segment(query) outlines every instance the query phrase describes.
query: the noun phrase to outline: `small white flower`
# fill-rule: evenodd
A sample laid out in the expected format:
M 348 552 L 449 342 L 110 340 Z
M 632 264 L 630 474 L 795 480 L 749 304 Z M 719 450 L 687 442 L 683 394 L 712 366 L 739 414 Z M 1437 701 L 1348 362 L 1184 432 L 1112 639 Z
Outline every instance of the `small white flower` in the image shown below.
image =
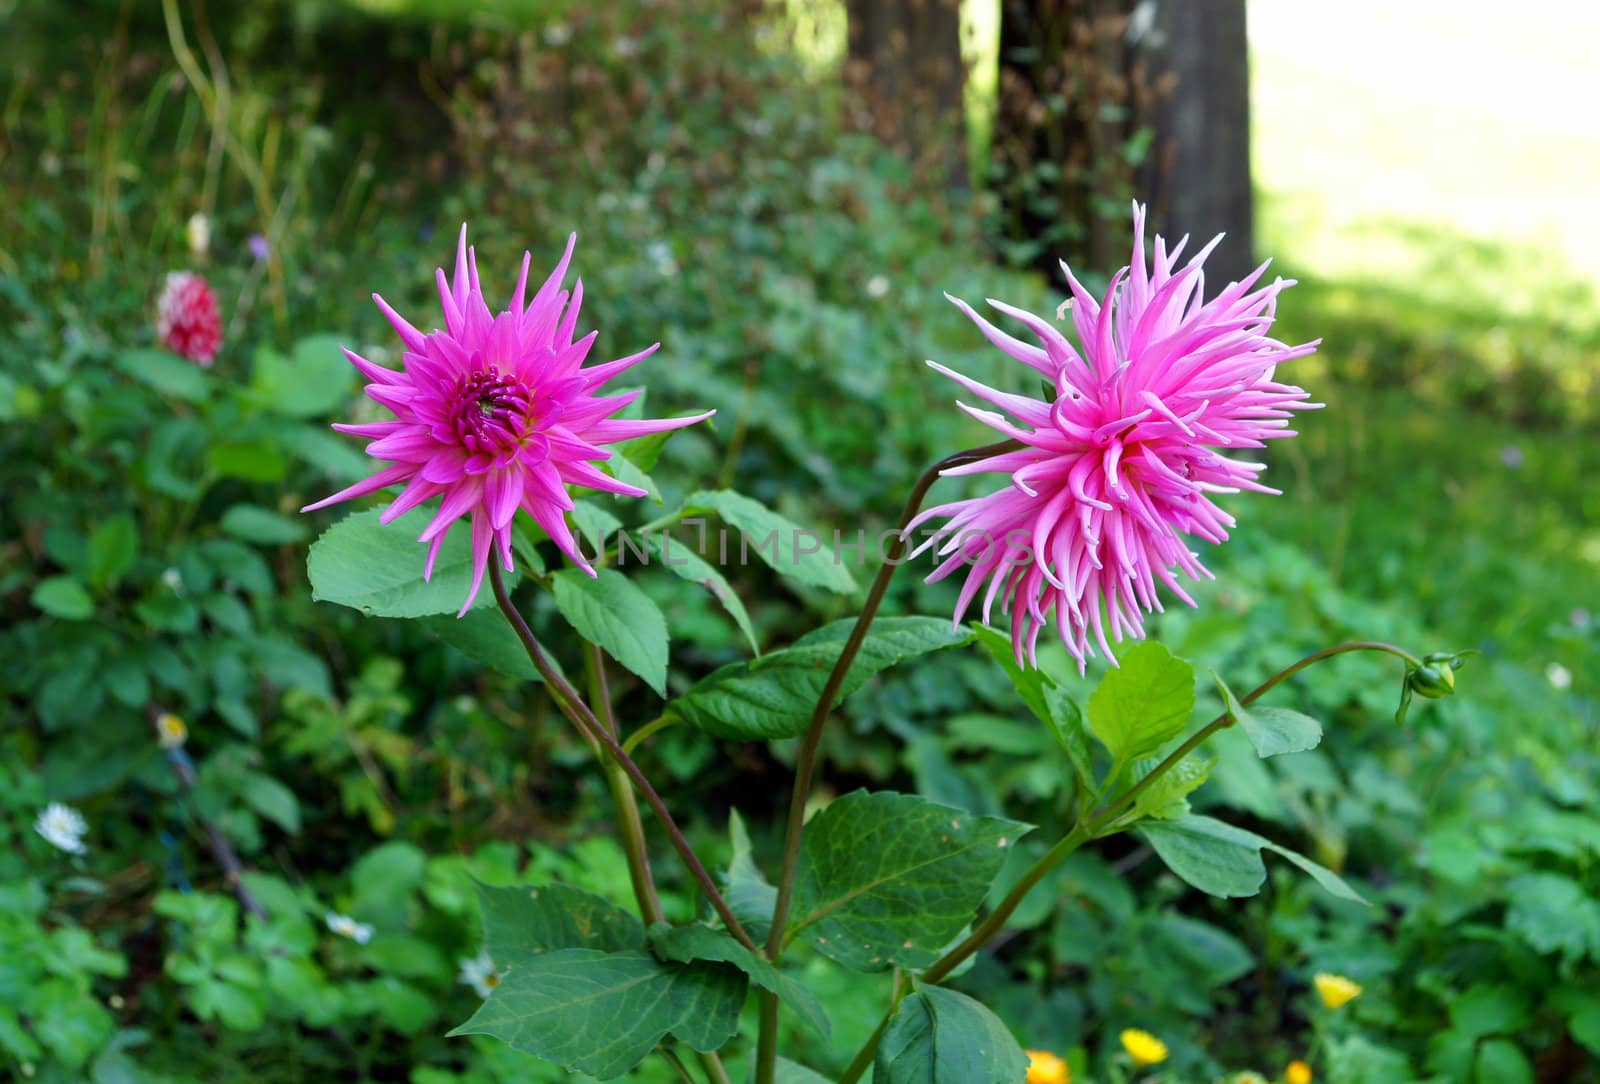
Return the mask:
M 867 282 L 865 288 L 868 296 L 875 299 L 882 298 L 890 291 L 890 280 L 882 274 L 871 277 Z
M 197 257 L 205 255 L 209 251 L 210 235 L 209 221 L 204 214 L 196 212 L 188 219 L 186 229 L 187 242 L 191 253 Z
M 558 48 L 566 44 L 571 40 L 572 34 L 570 27 L 560 22 L 549 25 L 544 32 L 544 40 L 548 45 Z
M 180 717 L 171 713 L 163 713 L 157 717 L 155 724 L 158 735 L 158 744 L 165 749 L 173 749 L 183 747 L 188 733 L 186 725 Z
M 666 159 L 664 154 L 658 150 L 653 150 L 647 158 L 646 167 L 646 172 L 653 173 L 657 173 L 664 169 L 666 163 Z
M 1546 667 L 1545 675 L 1551 686 L 1560 691 L 1564 691 L 1570 688 L 1573 682 L 1573 675 L 1568 669 L 1559 663 L 1553 662 Z
M 374 934 L 374 929 L 371 925 L 359 922 L 346 915 L 330 912 L 326 917 L 326 924 L 333 933 L 347 938 L 361 945 L 368 943 Z
M 462 984 L 470 986 L 480 998 L 488 998 L 494 989 L 500 984 L 503 973 L 498 970 L 485 947 L 476 957 L 461 959 L 458 980 Z
M 183 591 L 183 579 L 179 570 L 174 567 L 169 567 L 161 575 L 162 582 L 175 593 L 181 595 Z
M 630 59 L 639 52 L 639 44 L 637 39 L 625 35 L 621 35 L 612 40 L 611 47 L 616 56 L 622 59 Z
M 71 854 L 80 855 L 86 853 L 87 848 L 82 839 L 88 829 L 87 821 L 76 809 L 58 802 L 52 802 L 39 815 L 34 824 L 35 831 L 54 847 Z

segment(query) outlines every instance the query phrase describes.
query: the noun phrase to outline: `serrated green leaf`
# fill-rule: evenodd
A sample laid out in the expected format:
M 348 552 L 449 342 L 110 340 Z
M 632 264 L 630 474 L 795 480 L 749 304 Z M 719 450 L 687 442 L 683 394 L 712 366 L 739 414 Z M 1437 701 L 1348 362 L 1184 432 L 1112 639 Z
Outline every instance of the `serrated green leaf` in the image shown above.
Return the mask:
M 1135 645 L 1118 660 L 1119 666 L 1108 671 L 1088 701 L 1089 726 L 1120 765 L 1152 755 L 1184 729 L 1194 708 L 1194 672 L 1187 662 L 1173 657 L 1161 643 L 1149 641 Z
M 752 953 L 726 932 L 698 924 L 676 927 L 659 922 L 648 930 L 651 947 L 657 956 L 667 962 L 688 963 L 698 960 L 727 963 L 739 969 L 756 985 L 775 994 L 793 1011 L 802 1022 L 825 1042 L 831 1038 L 831 1024 L 821 1003 L 809 989 L 780 971 L 762 956 Z
M 753 939 L 763 944 L 770 930 L 770 922 L 775 906 L 777 891 L 766 879 L 757 865 L 747 830 L 737 810 L 730 810 L 729 817 L 731 853 L 725 896 L 730 908 Z
M 470 541 L 463 526 L 451 530 L 440 552 L 430 581 L 422 579 L 428 547 L 415 539 L 431 517 L 429 510 L 415 510 L 386 525 L 378 522 L 381 510 L 373 509 L 351 515 L 331 526 L 309 549 L 307 569 L 315 599 L 342 604 L 372 616 L 412 618 L 459 611 L 473 579 Z M 485 586 L 474 601 L 474 607 L 494 606 L 493 593 Z M 507 572 L 508 590 L 516 577 Z
M 295 344 L 290 356 L 286 357 L 266 347 L 258 348 L 253 357 L 250 385 L 252 391 L 263 404 L 277 413 L 296 418 L 308 418 L 331 414 L 349 398 L 358 373 L 342 354 L 338 337 L 323 334 L 304 337 Z
M 751 551 L 781 575 L 808 585 L 839 593 L 850 593 L 856 586 L 853 575 L 819 532 L 806 530 L 752 498 L 731 490 L 717 490 L 692 493 L 684 502 L 686 512 L 714 513 L 743 536 L 738 550 L 742 561 Z
M 704 963 L 688 965 L 664 964 L 642 951 L 604 952 L 588 949 L 566 949 L 509 962 L 509 971 L 476 1013 L 451 1035 L 480 1034 L 496 1036 L 517 1049 L 604 1080 L 617 1078 L 639 1063 L 670 1032 L 701 1051 L 714 1049 L 734 1033 L 747 989 L 745 975 L 730 966 Z
M 1027 1075 L 1029 1059 L 1003 1022 L 982 1004 L 964 994 L 936 986 L 921 986 L 902 1002 L 879 1044 L 874 1071 L 874 1084 L 1017 1084 Z
M 665 696 L 668 664 L 668 631 L 666 621 L 656 604 L 626 576 L 613 569 L 602 569 L 592 578 L 579 569 L 566 569 L 551 576 L 551 585 L 558 610 L 580 636 L 602 648 L 610 656 L 644 680 L 658 695 Z
M 59 619 L 75 621 L 85 620 L 93 616 L 94 606 L 92 598 L 80 583 L 70 576 L 52 576 L 41 580 L 36 586 L 30 596 L 33 605 L 43 612 Z
M 1284 708 L 1261 706 L 1248 709 L 1242 706 L 1226 682 L 1213 671 L 1213 677 L 1222 695 L 1228 712 L 1244 732 L 1261 758 L 1311 750 L 1319 745 L 1323 734 L 1321 723 L 1306 715 Z
M 911 795 L 857 791 L 834 800 L 809 822 L 802 844 L 789 937 L 803 936 L 825 955 L 852 969 L 870 971 L 895 967 L 928 968 L 972 918 L 1017 839 L 1032 829 L 1029 825 L 997 817 L 981 816 Z
M 794 645 L 745 662 L 729 664 L 712 673 L 670 704 L 669 712 L 714 736 L 739 740 L 782 739 L 802 733 L 855 622 L 853 618 L 829 624 L 801 638 Z M 874 674 L 913 657 L 960 644 L 970 637 L 966 630 L 952 630 L 949 621 L 928 617 L 880 617 L 870 629 L 840 689 L 838 699 L 842 702 Z
M 613 952 L 645 947 L 645 931 L 639 920 L 632 914 L 599 897 L 570 886 L 557 883 L 547 885 L 491 886 L 474 881 L 485 933 L 485 948 L 499 967 L 552 951 L 579 948 Z
M 1137 796 L 1133 808 L 1138 816 L 1170 820 L 1180 817 L 1188 812 L 1187 796 L 1203 784 L 1217 762 L 1217 757 L 1203 758 L 1192 754 L 1186 756 Z
M 224 513 L 220 522 L 221 529 L 228 534 L 246 541 L 266 545 L 286 544 L 298 541 L 304 538 L 307 532 L 303 522 L 281 514 L 273 510 L 250 504 L 235 504 Z
M 588 541 L 595 552 L 600 552 L 605 548 L 609 540 L 622 525 L 622 521 L 604 508 L 590 501 L 578 500 L 570 512 L 572 520 L 584 538 Z
M 743 602 L 727 579 L 712 565 L 685 547 L 671 547 L 664 541 L 665 537 L 651 534 L 645 543 L 658 557 L 662 566 L 681 579 L 698 584 L 711 593 L 728 612 L 750 644 L 755 655 L 761 654 L 754 627 Z

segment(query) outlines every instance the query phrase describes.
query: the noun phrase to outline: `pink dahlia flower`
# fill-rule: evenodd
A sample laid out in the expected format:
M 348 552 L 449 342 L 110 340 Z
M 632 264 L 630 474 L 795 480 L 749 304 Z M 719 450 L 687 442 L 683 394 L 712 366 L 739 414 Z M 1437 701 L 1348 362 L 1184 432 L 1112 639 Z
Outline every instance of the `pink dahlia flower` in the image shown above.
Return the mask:
M 1314 353 L 1318 342 L 1291 347 L 1268 336 L 1278 293 L 1293 283 L 1282 279 L 1255 289 L 1267 265 L 1205 302 L 1202 263 L 1220 236 L 1178 269 L 1182 241 L 1170 253 L 1156 236 L 1152 269 L 1145 266 L 1144 209 L 1135 203 L 1132 263 L 1113 275 L 1102 303 L 1090 296 L 1066 267 L 1078 349 L 1044 318 L 996 301 L 988 303 L 1029 327 L 1042 346 L 1020 341 L 990 324 L 963 301 L 951 299 L 999 349 L 1041 374 L 1054 392 L 1048 401 L 1000 391 L 930 362 L 970 392 L 1010 415 L 957 405 L 1021 446 L 944 474 L 1008 473 L 1011 485 L 980 497 L 952 502 L 923 512 L 911 526 L 939 517 L 949 520 L 919 551 L 938 544 L 941 558 L 930 583 L 967 567 L 954 618 L 958 623 L 984 584 L 983 615 L 987 623 L 997 597 L 1008 614 L 1018 661 L 1034 662 L 1039 631 L 1052 621 L 1082 670 L 1094 643 L 1111 659 L 1108 638 L 1143 637 L 1143 614 L 1162 610 L 1157 581 L 1192 606 L 1176 575 L 1210 578 L 1186 536 L 1222 543 L 1234 521 L 1211 497 L 1243 490 L 1276 493 L 1256 480 L 1264 465 L 1227 456 L 1218 451 L 1263 447 L 1265 440 L 1295 435 L 1288 425 L 1294 411 L 1314 407 L 1304 390 L 1274 380 L 1277 364 Z
M 442 496 L 438 510 L 418 538 L 430 546 L 423 577 L 429 578 L 448 530 L 462 517 L 469 516 L 474 577 L 460 613 L 465 614 L 477 596 L 493 549 L 508 571 L 512 568 L 512 522 L 518 509 L 524 509 L 570 559 L 593 575 L 565 520 L 574 503 L 565 487 L 577 485 L 617 494 L 643 496 L 645 491 L 612 478 L 591 465 L 611 457 L 604 445 L 693 424 L 715 412 L 673 419 L 625 420 L 611 418 L 642 393 L 599 396 L 600 385 L 652 354 L 659 344 L 619 360 L 581 368 L 598 332 L 573 340 L 583 293 L 581 278 L 570 293 L 561 288 L 577 236 L 572 234 L 559 264 L 530 301 L 524 301 L 531 255 L 527 252 L 507 310 L 493 314 L 481 294 L 474 250 L 468 247 L 462 226 L 453 280 L 436 272 L 446 328 L 423 334 L 374 294 L 374 299 L 406 347 L 401 372 L 384 368 L 346 349 L 345 356 L 370 382 L 366 394 L 396 415 L 394 420 L 365 424 L 335 424 L 335 429 L 369 439 L 368 454 L 392 464 L 372 476 L 302 510 L 310 511 L 404 482 L 405 487 L 379 518 L 385 524 L 433 497 Z
M 214 293 L 204 278 L 190 271 L 169 272 L 157 305 L 157 332 L 160 342 L 171 351 L 204 367 L 211 367 L 222 341 L 222 328 L 219 307 Z

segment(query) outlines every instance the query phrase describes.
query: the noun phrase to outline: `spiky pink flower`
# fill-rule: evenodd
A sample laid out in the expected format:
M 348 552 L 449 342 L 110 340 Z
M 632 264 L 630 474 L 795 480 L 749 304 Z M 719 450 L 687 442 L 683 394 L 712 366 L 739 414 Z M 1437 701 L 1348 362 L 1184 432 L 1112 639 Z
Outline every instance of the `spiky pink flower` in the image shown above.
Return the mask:
M 565 487 L 573 484 L 616 494 L 643 496 L 645 491 L 604 474 L 591 464 L 611 457 L 604 445 L 694 424 L 715 412 L 671 419 L 625 420 L 611 418 L 643 394 L 638 391 L 607 397 L 597 394 L 602 384 L 652 354 L 659 344 L 618 360 L 581 369 L 598 332 L 573 340 L 583 293 L 580 278 L 569 295 L 562 287 L 577 235 L 571 235 L 560 262 L 531 300 L 524 303 L 531 254 L 525 252 L 520 275 L 506 311 L 492 314 L 481 292 L 474 250 L 467 246 L 465 225 L 459 236 L 453 280 L 436 273 L 446 328 L 423 334 L 374 293 L 374 300 L 405 344 L 402 371 L 388 369 L 345 349 L 346 358 L 370 381 L 365 393 L 396 416 L 393 420 L 367 424 L 335 424 L 334 429 L 371 439 L 366 453 L 393 465 L 303 510 L 311 511 L 404 482 L 406 486 L 379 517 L 385 524 L 433 497 L 442 495 L 440 506 L 418 539 L 429 546 L 424 578 L 429 578 L 448 530 L 462 517 L 469 517 L 474 575 L 461 614 L 465 614 L 477 595 L 493 548 L 509 571 L 512 567 L 512 523 L 518 509 L 525 510 L 575 564 L 594 575 L 567 526 L 566 513 L 575 506 Z
M 987 623 L 997 598 L 1009 614 L 1016 659 L 1035 663 L 1038 633 L 1052 621 L 1081 670 L 1095 643 L 1111 659 L 1108 639 L 1144 636 L 1143 613 L 1162 610 L 1157 581 L 1194 606 L 1175 574 L 1211 578 L 1185 535 L 1220 544 L 1235 520 L 1210 497 L 1242 490 L 1276 493 L 1256 480 L 1264 465 L 1225 456 L 1217 451 L 1263 447 L 1266 439 L 1294 436 L 1287 423 L 1295 410 L 1314 407 L 1304 390 L 1274 381 L 1277 364 L 1314 353 L 1319 341 L 1291 347 L 1268 336 L 1278 295 L 1291 280 L 1254 289 L 1267 264 L 1205 302 L 1202 264 L 1220 236 L 1177 270 L 1182 241 L 1169 253 L 1161 237 L 1154 239 L 1154 269 L 1146 269 L 1143 208 L 1135 203 L 1132 263 L 1114 275 L 1099 304 L 1065 266 L 1079 348 L 1040 316 L 990 299 L 990 305 L 1027 325 L 1043 347 L 1016 339 L 995 327 L 960 300 L 951 298 L 995 346 L 1045 377 L 1054 393 L 1048 401 L 999 391 L 931 362 L 934 368 L 1013 417 L 960 404 L 960 408 L 1021 445 L 944 474 L 1009 473 L 1009 487 L 927 510 L 911 526 L 942 516 L 949 521 L 918 550 L 940 543 L 932 583 L 968 566 L 954 616 L 958 623 L 986 581 L 982 615 Z
M 204 367 L 212 366 L 222 341 L 222 328 L 219 307 L 214 293 L 204 278 L 187 270 L 168 274 L 157 304 L 157 334 L 161 343 L 175 353 Z

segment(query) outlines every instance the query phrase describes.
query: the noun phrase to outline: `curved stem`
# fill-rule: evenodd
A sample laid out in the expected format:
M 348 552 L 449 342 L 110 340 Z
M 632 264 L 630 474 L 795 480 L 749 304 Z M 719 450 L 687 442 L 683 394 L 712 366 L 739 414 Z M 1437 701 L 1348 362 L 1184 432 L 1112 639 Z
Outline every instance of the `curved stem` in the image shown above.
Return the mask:
M 1095 838 L 1152 783 L 1211 736 L 1236 721 L 1225 711 L 1192 735 L 1142 779 L 1117 796 L 1092 817 L 1078 825 L 1031 866 L 1007 896 L 968 936 L 923 973 L 920 981 L 931 984 L 940 981 L 993 938 L 1038 883 L 1085 842 Z M 1394 645 L 1371 641 L 1352 641 L 1313 652 L 1270 677 L 1238 700 L 1241 706 L 1248 705 L 1294 674 L 1320 661 L 1347 652 L 1366 650 L 1390 653 L 1414 665 L 1421 665 L 1413 655 Z M 888 1022 L 888 1017 L 862 1048 L 837 1084 L 853 1084 L 871 1063 L 873 1053 Z
M 963 451 L 938 462 L 922 473 L 909 494 L 896 535 L 870 587 L 859 616 L 819 696 L 797 755 L 795 777 L 786 825 L 785 843 L 772 922 L 766 947 L 767 957 L 776 962 L 782 955 L 802 837 L 805 811 L 812 784 L 822 731 L 845 680 L 908 547 L 903 533 L 918 511 L 927 492 L 945 470 L 1021 447 L 1018 441 L 1007 441 Z M 776 995 L 764 990 L 760 994 L 760 1022 L 756 1084 L 772 1084 L 775 1074 L 778 1004 Z
M 553 698 L 582 734 L 602 745 L 643 796 L 658 818 L 691 875 L 699 885 L 731 934 L 753 953 L 760 951 L 732 911 L 653 787 L 636 764 L 622 748 L 615 737 L 588 709 L 571 685 L 553 666 L 507 593 L 498 562 L 489 561 L 489 570 L 496 601 L 521 641 L 530 659 L 543 677 Z
M 648 724 L 638 729 L 622 742 L 623 749 L 630 755 L 647 739 L 662 730 L 680 721 L 675 715 L 663 714 Z

